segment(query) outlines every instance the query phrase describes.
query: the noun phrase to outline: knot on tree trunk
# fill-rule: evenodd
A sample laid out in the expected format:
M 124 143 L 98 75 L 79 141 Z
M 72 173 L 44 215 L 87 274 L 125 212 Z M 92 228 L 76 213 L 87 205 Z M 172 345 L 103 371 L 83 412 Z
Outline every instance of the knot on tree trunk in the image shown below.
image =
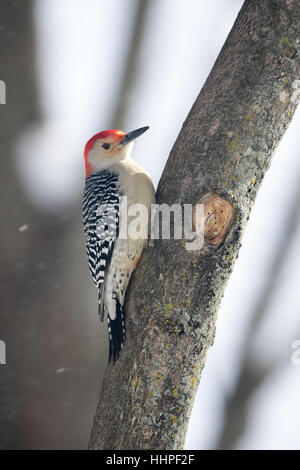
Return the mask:
M 223 241 L 231 226 L 234 218 L 234 210 L 229 202 L 214 194 L 210 193 L 204 194 L 198 202 L 198 204 L 204 204 L 204 239 L 208 244 L 215 245 L 220 245 Z M 193 217 L 193 227 L 197 232 L 196 214 L 194 210 Z

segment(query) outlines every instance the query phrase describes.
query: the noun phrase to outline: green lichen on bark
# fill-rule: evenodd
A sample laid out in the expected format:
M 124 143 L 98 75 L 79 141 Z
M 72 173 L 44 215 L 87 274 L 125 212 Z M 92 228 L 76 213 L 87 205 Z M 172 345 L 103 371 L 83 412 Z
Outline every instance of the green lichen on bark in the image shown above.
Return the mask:
M 107 368 L 90 443 L 90 449 L 179 449 L 183 447 L 187 425 L 200 376 L 205 363 L 207 352 L 214 340 L 217 311 L 241 244 L 241 237 L 258 189 L 270 164 L 271 156 L 291 119 L 297 103 L 292 98 L 295 80 L 299 79 L 300 58 L 300 6 L 297 0 L 247 0 L 244 5 L 210 74 L 187 118 L 171 152 L 158 188 L 157 197 L 159 204 L 188 203 L 199 199 L 205 192 L 213 193 L 228 201 L 234 208 L 235 218 L 230 230 L 223 243 L 216 247 L 205 244 L 200 252 L 187 251 L 183 240 L 159 240 L 145 252 L 131 283 L 126 306 L 128 336 L 120 358 L 116 364 Z

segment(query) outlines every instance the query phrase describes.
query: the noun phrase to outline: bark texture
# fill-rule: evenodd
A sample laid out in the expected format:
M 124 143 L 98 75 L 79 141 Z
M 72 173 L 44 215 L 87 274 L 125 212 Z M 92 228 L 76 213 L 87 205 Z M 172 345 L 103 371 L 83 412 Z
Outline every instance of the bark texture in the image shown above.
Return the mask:
M 90 449 L 179 449 L 183 447 L 189 418 L 201 372 L 204 366 L 208 349 L 213 343 L 217 310 L 240 247 L 242 234 L 258 189 L 270 164 L 272 154 L 291 120 L 296 104 L 295 94 L 300 68 L 300 8 L 298 0 L 246 0 L 210 74 L 187 118 L 172 150 L 158 187 L 157 196 L 158 203 L 196 203 L 208 192 L 230 203 L 234 210 L 234 220 L 229 232 L 220 245 L 205 244 L 201 251 L 186 251 L 185 240 L 159 240 L 145 252 L 132 280 L 127 297 L 127 340 L 119 360 L 114 366 L 107 367 L 90 442 Z

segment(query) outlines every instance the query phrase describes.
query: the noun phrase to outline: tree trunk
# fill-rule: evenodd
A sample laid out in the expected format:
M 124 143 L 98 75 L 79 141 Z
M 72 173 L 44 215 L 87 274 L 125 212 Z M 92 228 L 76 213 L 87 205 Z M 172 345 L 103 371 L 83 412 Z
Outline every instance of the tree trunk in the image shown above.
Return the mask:
M 158 187 L 157 198 L 159 204 L 186 204 L 203 202 L 206 216 L 204 247 L 199 251 L 187 251 L 184 240 L 160 240 L 146 250 L 133 278 L 127 297 L 127 339 L 120 358 L 115 365 L 109 365 L 105 375 L 90 442 L 90 449 L 179 449 L 183 447 L 190 413 L 208 349 L 213 343 L 217 310 L 240 247 L 242 234 L 258 189 L 270 164 L 272 154 L 290 122 L 296 106 L 300 59 L 299 49 L 300 7 L 296 0 L 246 0 L 211 72 L 205 84 L 185 122 L 172 150 Z M 231 208 L 234 218 L 230 228 Z M 210 212 L 217 218 L 213 224 Z M 226 216 L 229 230 L 226 235 Z

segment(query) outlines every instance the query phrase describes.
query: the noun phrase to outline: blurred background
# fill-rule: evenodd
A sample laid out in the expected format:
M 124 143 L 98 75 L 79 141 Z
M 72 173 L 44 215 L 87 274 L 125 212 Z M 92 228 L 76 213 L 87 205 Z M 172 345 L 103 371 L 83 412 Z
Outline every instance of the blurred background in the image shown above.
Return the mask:
M 83 449 L 87 446 L 102 378 L 107 362 L 107 325 L 100 325 L 97 312 L 97 295 L 88 271 L 81 218 L 81 200 L 84 181 L 83 146 L 95 132 L 110 128 L 122 128 L 125 132 L 148 124 L 151 130 L 136 144 L 134 156 L 150 173 L 156 186 L 172 146 L 185 118 L 210 71 L 242 5 L 242 0 L 88 0 L 0 0 L 0 79 L 6 83 L 6 104 L 0 104 L 1 200 L 0 340 L 6 343 L 6 365 L 0 365 L 0 448 L 5 449 Z M 300 251 L 300 173 L 299 140 L 300 114 L 298 110 L 274 157 L 273 163 L 259 192 L 243 241 L 243 245 L 219 312 L 215 343 L 210 352 L 196 398 L 187 436 L 186 449 L 300 449 L 300 365 L 292 361 L 292 343 L 300 337 L 299 305 Z

